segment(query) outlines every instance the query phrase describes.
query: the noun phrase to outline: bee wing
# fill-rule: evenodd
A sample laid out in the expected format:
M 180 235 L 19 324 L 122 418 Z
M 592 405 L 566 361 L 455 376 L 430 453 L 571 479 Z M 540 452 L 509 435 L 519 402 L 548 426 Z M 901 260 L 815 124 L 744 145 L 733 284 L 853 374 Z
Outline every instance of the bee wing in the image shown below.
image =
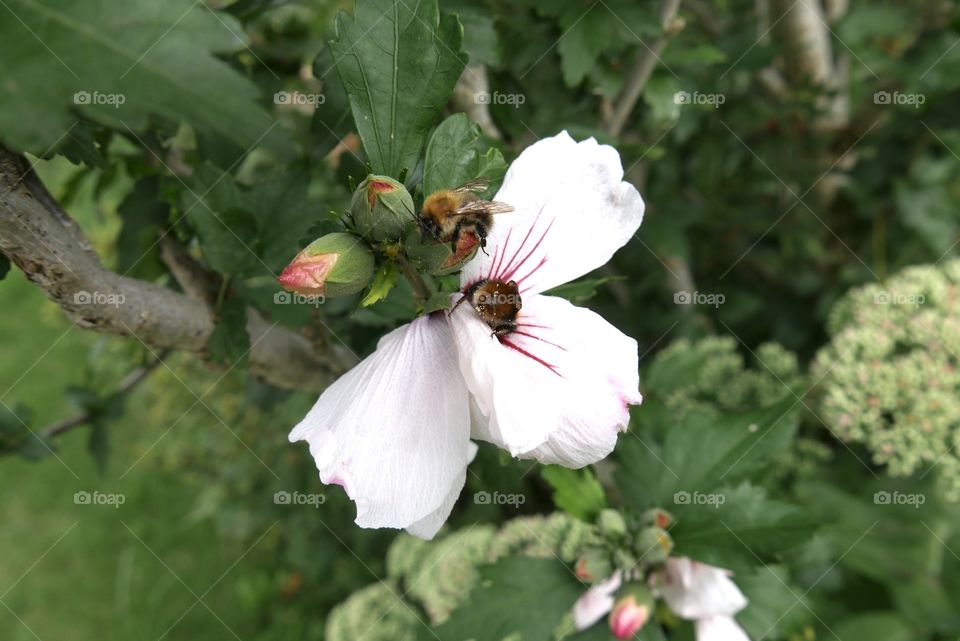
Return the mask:
M 459 208 L 452 212 L 452 215 L 464 215 L 476 213 L 482 213 L 495 214 L 506 213 L 514 211 L 514 207 L 506 203 L 495 201 L 476 200 L 462 204 Z
M 489 178 L 483 177 L 479 177 L 454 188 L 452 191 L 460 193 L 467 192 L 483 192 L 489 187 L 490 183 Z

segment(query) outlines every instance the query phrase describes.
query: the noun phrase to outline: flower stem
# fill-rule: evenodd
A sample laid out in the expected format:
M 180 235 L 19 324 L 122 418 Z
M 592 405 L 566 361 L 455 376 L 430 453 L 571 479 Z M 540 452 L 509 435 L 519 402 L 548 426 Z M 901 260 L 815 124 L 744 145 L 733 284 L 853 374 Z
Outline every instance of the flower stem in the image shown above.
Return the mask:
M 398 254 L 395 258 L 396 263 L 403 275 L 413 288 L 416 302 L 420 305 L 426 303 L 432 295 L 432 291 L 418 271 L 410 264 L 402 254 Z

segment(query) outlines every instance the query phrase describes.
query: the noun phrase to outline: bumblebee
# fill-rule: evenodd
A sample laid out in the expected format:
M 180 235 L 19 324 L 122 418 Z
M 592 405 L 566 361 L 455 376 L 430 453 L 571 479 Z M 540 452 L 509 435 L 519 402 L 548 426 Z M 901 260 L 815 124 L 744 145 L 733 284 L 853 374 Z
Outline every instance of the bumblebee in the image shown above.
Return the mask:
M 522 307 L 522 301 L 517 283 L 512 280 L 505 282 L 497 280 L 482 279 L 470 286 L 464 291 L 464 295 L 450 311 L 450 315 L 466 300 L 476 311 L 481 319 L 488 324 L 495 336 L 503 336 L 517 329 L 517 317 Z
M 450 242 L 453 253 L 457 253 L 460 239 L 465 233 L 473 233 L 485 253 L 486 238 L 493 224 L 493 215 L 515 211 L 512 206 L 502 202 L 482 200 L 475 192 L 483 192 L 489 185 L 489 179 L 479 178 L 449 190 L 443 190 L 430 194 L 425 200 L 417 220 L 423 234 L 431 236 L 440 242 Z

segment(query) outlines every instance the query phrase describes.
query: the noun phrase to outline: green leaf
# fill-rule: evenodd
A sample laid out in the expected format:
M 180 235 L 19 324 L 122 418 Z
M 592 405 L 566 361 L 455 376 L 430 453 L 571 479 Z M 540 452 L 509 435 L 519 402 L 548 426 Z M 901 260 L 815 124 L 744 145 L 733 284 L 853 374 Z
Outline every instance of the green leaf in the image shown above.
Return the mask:
M 109 441 L 107 428 L 102 421 L 96 421 L 90 424 L 87 446 L 88 451 L 96 464 L 99 471 L 102 475 L 106 473 L 109 456 Z
M 843 639 L 869 639 L 873 641 L 918 641 L 917 631 L 906 622 L 901 614 L 896 612 L 871 612 L 854 615 L 834 627 L 836 637 Z
M 298 251 L 300 239 L 312 223 L 314 212 L 307 197 L 307 177 L 302 172 L 292 171 L 242 190 L 230 176 L 207 163 L 199 169 L 190 189 L 183 194 L 184 208 L 188 218 L 197 231 L 206 260 L 217 271 L 241 277 L 262 276 L 276 276 Z
M 221 304 L 217 317 L 215 327 L 208 340 L 208 348 L 211 360 L 216 363 L 227 365 L 243 365 L 246 361 L 250 347 L 250 340 L 246 328 L 247 316 L 246 301 L 242 298 L 231 298 Z
M 436 0 L 424 0 L 413 3 L 394 0 L 357 0 L 353 16 L 341 11 L 336 20 L 336 38 L 330 45 L 339 75 L 349 97 L 354 119 L 372 168 L 372 173 L 397 177 L 403 169 L 412 171 L 416 166 L 428 132 L 448 99 L 467 61 L 467 55 L 461 51 L 462 28 L 454 15 L 440 17 Z
M 494 193 L 506 170 L 506 164 L 500 151 L 494 148 L 488 148 L 480 142 L 480 128 L 470 121 L 465 114 L 459 113 L 446 118 L 431 135 L 426 151 L 424 168 L 423 191 L 427 194 L 457 186 L 479 177 L 489 178 L 491 182 L 486 195 Z
M 136 182 L 133 190 L 119 206 L 118 211 L 124 222 L 117 240 L 118 269 L 122 274 L 141 279 L 153 279 L 166 271 L 160 259 L 159 245 L 157 240 L 169 215 L 170 207 L 160 198 L 160 181 L 155 175 Z
M 541 468 L 541 474 L 544 479 L 553 489 L 553 501 L 558 508 L 576 517 L 591 523 L 599 512 L 607 506 L 603 488 L 590 469 L 574 470 L 553 465 Z
M 394 263 L 388 261 L 383 263 L 378 269 L 369 290 L 359 304 L 363 307 L 368 307 L 384 299 L 397 283 L 400 274 L 399 270 Z
M 805 589 L 791 583 L 788 570 L 781 566 L 764 566 L 751 573 L 739 573 L 733 578 L 749 601 L 748 607 L 737 615 L 737 620 L 745 629 L 751 639 L 769 638 L 774 639 L 785 639 L 798 632 L 812 617 L 808 608 L 809 600 L 803 597 Z
M 689 557 L 699 561 L 737 570 L 755 567 L 758 563 L 776 561 L 783 554 L 808 540 L 813 526 L 812 520 L 795 506 L 767 498 L 764 489 L 745 483 L 738 487 L 716 493 L 723 498 L 714 505 L 700 505 L 688 504 L 671 507 L 677 520 L 669 532 L 675 543 L 674 554 Z
M 271 117 L 257 103 L 257 87 L 213 54 L 235 52 L 244 46 L 242 25 L 230 15 L 211 11 L 205 4 L 186 0 L 111 0 L 89 3 L 66 0 L 7 0 L 0 11 L 0 59 L 7 61 L 0 89 L 0 127 L 7 143 L 20 150 L 43 154 L 63 138 L 78 120 L 78 114 L 121 131 L 146 129 L 150 116 L 188 122 L 199 130 L 208 131 L 246 150 L 262 138 L 274 145 L 283 140 Z
M 709 494 L 748 478 L 754 478 L 770 463 L 772 454 L 785 448 L 791 443 L 797 426 L 796 403 L 787 401 L 759 411 L 716 418 L 699 411 L 691 411 L 668 429 L 664 445 L 660 447 L 646 429 L 632 432 L 633 438 L 625 437 L 618 455 L 621 461 L 629 461 L 630 465 L 621 465 L 616 475 L 628 501 L 639 511 L 654 507 L 672 509 L 677 500 L 677 493 L 685 493 L 693 499 L 697 493 Z
M 494 564 L 482 567 L 480 584 L 470 592 L 462 605 L 453 611 L 449 619 L 435 630 L 439 641 L 499 641 L 514 634 L 524 641 L 546 641 L 585 588 L 574 577 L 568 568 L 555 559 L 542 559 L 523 556 L 503 557 Z

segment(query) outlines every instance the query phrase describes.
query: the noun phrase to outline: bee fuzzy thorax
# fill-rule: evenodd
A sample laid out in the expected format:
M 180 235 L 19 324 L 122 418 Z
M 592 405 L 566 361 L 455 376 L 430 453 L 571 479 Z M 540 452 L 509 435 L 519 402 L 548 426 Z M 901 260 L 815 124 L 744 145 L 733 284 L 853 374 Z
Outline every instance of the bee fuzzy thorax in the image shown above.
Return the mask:
M 522 307 L 522 301 L 517 283 L 513 280 L 505 282 L 504 281 L 483 279 L 464 289 L 464 297 L 453 307 L 454 311 L 463 301 L 468 301 L 480 317 L 491 329 L 496 336 L 503 336 L 517 329 L 517 318 Z

